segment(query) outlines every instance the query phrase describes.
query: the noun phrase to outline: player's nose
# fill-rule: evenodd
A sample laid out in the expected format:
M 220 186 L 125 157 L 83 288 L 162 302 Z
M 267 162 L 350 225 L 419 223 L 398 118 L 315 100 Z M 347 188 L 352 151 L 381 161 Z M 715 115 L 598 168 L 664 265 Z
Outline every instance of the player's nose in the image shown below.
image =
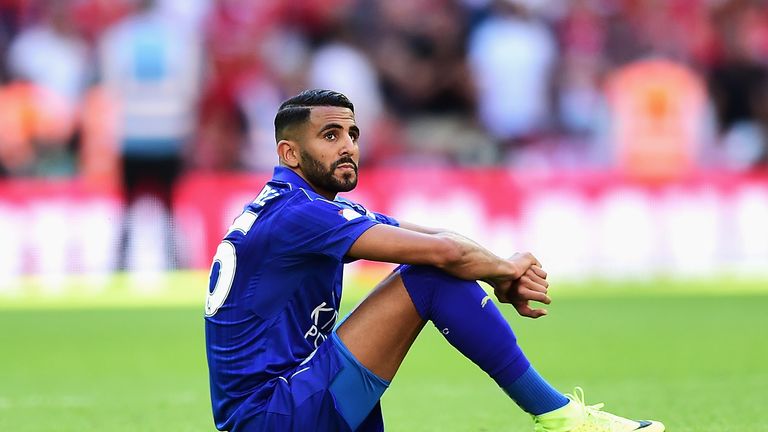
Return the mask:
M 340 155 L 349 155 L 354 154 L 357 148 L 356 144 L 351 136 L 347 135 L 345 139 L 341 140 L 342 141 L 342 145 L 340 149 Z

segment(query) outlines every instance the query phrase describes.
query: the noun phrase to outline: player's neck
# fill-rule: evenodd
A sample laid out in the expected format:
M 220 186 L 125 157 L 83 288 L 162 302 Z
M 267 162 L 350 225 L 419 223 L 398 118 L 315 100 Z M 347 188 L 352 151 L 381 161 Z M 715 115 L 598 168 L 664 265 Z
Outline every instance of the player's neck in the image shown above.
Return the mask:
M 289 168 L 299 176 L 311 187 L 313 191 L 325 198 L 331 201 L 335 200 L 337 193 L 335 192 L 330 192 L 318 187 L 313 183 L 298 169 Z

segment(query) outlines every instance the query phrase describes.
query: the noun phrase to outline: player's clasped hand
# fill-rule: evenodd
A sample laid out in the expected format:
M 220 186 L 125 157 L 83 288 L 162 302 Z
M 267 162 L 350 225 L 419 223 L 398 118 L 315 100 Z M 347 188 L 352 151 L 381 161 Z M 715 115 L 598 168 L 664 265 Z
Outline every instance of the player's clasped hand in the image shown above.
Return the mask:
M 520 315 L 532 318 L 538 318 L 547 314 L 548 310 L 541 308 L 533 308 L 529 305 L 531 300 L 545 304 L 551 304 L 551 299 L 548 295 L 547 273 L 543 269 L 540 263 L 531 253 L 515 253 L 509 260 L 518 268 L 519 277 L 493 283 L 495 293 L 500 302 L 512 304 Z

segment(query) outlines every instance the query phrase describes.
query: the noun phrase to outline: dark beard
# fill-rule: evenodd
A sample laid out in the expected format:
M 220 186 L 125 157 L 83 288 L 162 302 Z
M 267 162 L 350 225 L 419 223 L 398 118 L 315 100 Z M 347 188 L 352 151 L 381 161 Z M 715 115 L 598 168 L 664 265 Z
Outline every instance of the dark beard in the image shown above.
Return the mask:
M 358 178 L 358 167 L 350 157 L 344 157 L 338 160 L 331 165 L 330 170 L 326 171 L 320 162 L 304 151 L 300 151 L 301 164 L 301 169 L 309 183 L 325 191 L 335 193 L 352 191 L 356 186 Z M 354 167 L 354 174 L 346 173 L 341 180 L 335 177 L 334 173 L 337 167 L 344 163 L 351 163 Z

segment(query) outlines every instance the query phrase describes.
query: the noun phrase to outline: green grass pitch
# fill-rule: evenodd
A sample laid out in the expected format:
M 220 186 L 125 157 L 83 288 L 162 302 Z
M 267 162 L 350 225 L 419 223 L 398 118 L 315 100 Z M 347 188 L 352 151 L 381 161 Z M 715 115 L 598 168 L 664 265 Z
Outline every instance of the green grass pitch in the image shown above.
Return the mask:
M 741 284 L 725 279 L 707 282 L 638 284 L 596 283 L 589 286 L 553 285 L 554 302 L 547 317 L 536 321 L 516 317 L 510 307 L 503 307 L 524 349 L 539 371 L 561 390 L 568 391 L 578 384 L 584 388 L 588 403 L 606 402 L 606 410 L 627 416 L 662 420 L 672 432 L 768 431 L 768 423 L 762 415 L 768 402 L 768 289 L 761 283 Z M 155 294 L 135 294 L 119 282 L 105 292 L 84 290 L 54 298 L 19 292 L 0 296 L 0 431 L 26 432 L 55 431 L 212 431 L 203 340 L 202 297 L 205 287 L 204 276 L 171 277 L 169 286 Z M 447 345 L 431 325 L 422 334 L 382 402 L 388 431 L 530 431 L 531 419 L 508 400 L 490 379 Z M 346 309 L 354 304 L 359 294 L 346 295 Z

